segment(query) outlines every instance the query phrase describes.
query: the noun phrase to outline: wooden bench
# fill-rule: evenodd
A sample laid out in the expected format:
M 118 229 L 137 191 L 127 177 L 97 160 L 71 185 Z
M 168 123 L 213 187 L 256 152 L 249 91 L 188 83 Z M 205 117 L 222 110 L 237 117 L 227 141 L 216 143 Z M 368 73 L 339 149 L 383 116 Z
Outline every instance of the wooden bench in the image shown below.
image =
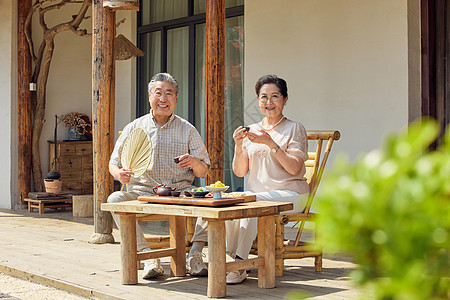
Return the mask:
M 66 207 L 72 207 L 72 200 L 71 198 L 63 199 L 48 199 L 50 200 L 44 199 L 35 199 L 25 198 L 24 201 L 28 203 L 28 211 L 32 213 L 34 208 L 38 208 L 39 214 L 44 214 L 44 209 L 47 208 L 57 209 L 58 208 L 65 210 Z

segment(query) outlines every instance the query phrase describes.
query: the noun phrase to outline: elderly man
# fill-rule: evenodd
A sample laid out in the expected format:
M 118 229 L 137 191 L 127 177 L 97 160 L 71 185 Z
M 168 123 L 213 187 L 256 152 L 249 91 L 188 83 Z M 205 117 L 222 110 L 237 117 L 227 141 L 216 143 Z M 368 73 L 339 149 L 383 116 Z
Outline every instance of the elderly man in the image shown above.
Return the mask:
M 157 73 L 151 80 L 148 86 L 149 100 L 151 108 L 149 113 L 133 121 L 126 126 L 116 143 L 109 164 L 109 170 L 112 176 L 123 184 L 128 184 L 128 192 L 120 191 L 112 193 L 108 198 L 108 202 L 118 202 L 135 200 L 142 195 L 153 194 L 152 188 L 160 184 L 166 184 L 179 190 L 187 190 L 191 188 L 195 176 L 205 178 L 208 172 L 210 163 L 206 148 L 199 133 L 192 124 L 173 113 L 178 101 L 178 82 L 168 73 Z M 143 127 L 151 139 L 152 149 L 152 161 L 149 167 L 141 177 L 137 178 L 132 177 L 133 170 L 122 167 L 120 157 L 124 143 L 129 134 L 138 126 Z M 143 279 L 149 279 L 161 275 L 163 271 L 159 259 L 150 259 L 143 262 L 144 266 Z M 151 251 L 138 224 L 136 230 L 138 251 L 144 252 Z M 201 258 L 201 253 L 196 253 L 197 268 L 202 269 L 206 268 Z M 116 215 L 112 215 L 118 227 L 120 218 Z M 174 157 L 179 157 L 179 164 L 174 163 Z

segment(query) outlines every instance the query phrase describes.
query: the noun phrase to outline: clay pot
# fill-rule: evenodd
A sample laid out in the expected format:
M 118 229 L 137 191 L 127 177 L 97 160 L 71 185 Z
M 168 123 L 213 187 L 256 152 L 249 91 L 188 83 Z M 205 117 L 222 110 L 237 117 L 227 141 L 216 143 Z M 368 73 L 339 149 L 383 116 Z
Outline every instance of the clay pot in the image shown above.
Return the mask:
M 62 189 L 62 184 L 61 180 L 55 179 L 45 179 L 44 181 L 46 192 L 49 193 L 56 194 L 61 193 Z
M 176 190 L 175 189 L 165 185 L 166 184 L 160 185 L 153 188 L 154 193 L 160 196 L 172 196 L 172 191 Z

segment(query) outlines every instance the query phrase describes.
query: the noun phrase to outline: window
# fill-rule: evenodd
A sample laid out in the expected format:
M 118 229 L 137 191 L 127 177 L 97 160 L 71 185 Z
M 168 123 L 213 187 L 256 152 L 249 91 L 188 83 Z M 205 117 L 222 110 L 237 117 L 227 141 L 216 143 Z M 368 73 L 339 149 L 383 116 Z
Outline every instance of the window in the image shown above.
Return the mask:
M 206 0 L 142 0 L 138 21 L 138 45 L 145 53 L 144 57 L 138 58 L 138 75 L 137 88 L 138 92 L 137 107 L 137 115 L 141 116 L 149 112 L 147 85 L 152 76 L 159 72 L 168 72 L 176 78 L 180 87 L 180 94 L 175 113 L 195 125 L 203 138 L 205 136 L 205 44 Z M 225 158 L 224 169 L 225 183 L 231 185 L 230 192 L 243 187 L 243 179 L 234 176 L 231 166 L 234 150 L 233 132 L 238 126 L 243 125 L 243 92 L 244 26 L 244 14 L 243 0 L 226 0 L 226 6 L 225 63 L 226 67 L 225 96 Z M 205 182 L 196 182 L 196 185 L 203 185 Z

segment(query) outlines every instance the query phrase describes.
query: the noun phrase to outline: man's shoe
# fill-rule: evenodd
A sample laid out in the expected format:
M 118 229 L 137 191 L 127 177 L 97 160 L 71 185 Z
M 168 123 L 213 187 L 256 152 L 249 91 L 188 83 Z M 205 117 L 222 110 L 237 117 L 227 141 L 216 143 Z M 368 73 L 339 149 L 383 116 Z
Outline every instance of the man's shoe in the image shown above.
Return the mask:
M 232 284 L 239 284 L 243 282 L 247 277 L 247 272 L 244 270 L 241 274 L 240 271 L 233 271 L 227 274 L 226 279 L 226 283 L 231 285 Z
M 148 259 L 150 260 L 145 260 L 144 263 L 143 279 L 149 279 L 157 277 L 163 274 L 164 272 L 159 259 Z
M 208 272 L 206 264 L 203 261 L 202 257 L 204 254 L 198 251 L 195 251 L 193 255 L 193 256 L 187 258 L 186 265 L 186 271 L 192 276 L 207 276 Z

